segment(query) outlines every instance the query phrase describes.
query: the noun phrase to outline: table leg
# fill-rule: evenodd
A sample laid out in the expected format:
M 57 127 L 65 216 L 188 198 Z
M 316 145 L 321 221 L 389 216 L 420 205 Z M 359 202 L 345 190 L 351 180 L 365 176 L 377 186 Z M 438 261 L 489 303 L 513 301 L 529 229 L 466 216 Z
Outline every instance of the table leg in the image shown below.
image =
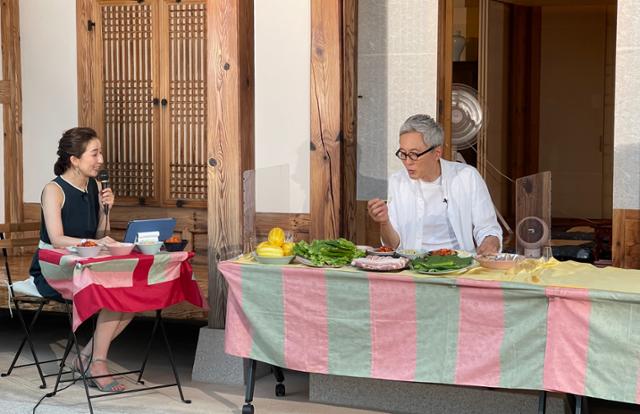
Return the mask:
M 167 352 L 168 356 L 174 375 L 181 399 L 184 403 L 189 404 L 191 403 L 191 400 L 186 400 L 184 397 L 179 378 L 171 349 L 165 329 L 161 316 L 161 312 L 159 309 L 157 312 L 157 320 L 160 327 L 161 332 L 164 339 Z
M 47 397 L 51 397 L 56 395 L 61 379 L 66 360 L 69 354 L 74 343 L 74 337 L 73 332 L 70 332 L 67 341 L 63 355 L 60 362 L 59 369 L 53 392 L 47 394 Z
M 159 321 L 161 317 L 161 311 L 157 310 L 153 328 L 147 346 L 145 354 L 140 370 L 137 382 L 141 384 L 145 384 L 141 379 L 143 375 L 151 348 L 154 339 L 156 334 Z
M 545 414 L 546 412 L 546 406 L 547 392 L 545 391 L 541 391 L 539 395 L 539 399 L 538 414 Z
M 581 396 L 576 395 L 575 397 L 576 399 L 575 414 L 581 414 L 582 412 L 582 407 L 583 397 Z
M 245 389 L 245 404 L 242 409 L 242 414 L 254 414 L 254 408 L 252 404 L 253 397 L 255 386 L 255 378 L 256 364 L 256 360 L 250 359 L 249 362 L 249 366 L 246 384 Z
M 284 379 L 284 375 L 281 367 L 275 366 L 273 366 L 273 372 L 277 383 L 275 387 L 275 395 L 279 397 L 281 397 L 285 396 L 286 391 L 285 386 L 283 383 Z

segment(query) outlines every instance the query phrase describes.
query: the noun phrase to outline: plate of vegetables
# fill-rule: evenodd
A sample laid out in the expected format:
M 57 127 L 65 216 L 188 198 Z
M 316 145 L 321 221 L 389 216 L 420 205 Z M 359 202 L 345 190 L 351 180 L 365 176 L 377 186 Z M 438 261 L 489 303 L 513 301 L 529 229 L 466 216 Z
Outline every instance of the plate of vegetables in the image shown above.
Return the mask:
M 356 248 L 355 244 L 343 238 L 338 239 L 320 240 L 315 240 L 310 243 L 303 240 L 295 244 L 293 248 L 293 253 L 297 256 L 295 261 L 308 266 L 317 267 L 341 267 L 350 264 L 353 259 L 365 256 L 364 252 Z
M 411 268 L 415 271 L 419 273 L 435 275 L 457 273 L 462 273 L 475 264 L 474 260 L 471 256 L 465 257 L 461 257 L 456 253 L 448 255 L 430 255 L 423 257 L 416 258 L 411 261 Z

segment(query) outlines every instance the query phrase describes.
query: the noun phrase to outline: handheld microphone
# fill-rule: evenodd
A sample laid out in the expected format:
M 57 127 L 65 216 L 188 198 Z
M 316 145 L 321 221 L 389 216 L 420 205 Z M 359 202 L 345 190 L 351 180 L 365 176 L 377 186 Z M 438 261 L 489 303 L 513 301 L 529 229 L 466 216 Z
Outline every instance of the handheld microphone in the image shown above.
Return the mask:
M 109 175 L 107 170 L 101 170 L 98 175 L 98 180 L 101 184 L 103 189 L 109 188 Z M 104 204 L 103 207 L 106 216 L 109 212 L 109 206 L 106 204 Z

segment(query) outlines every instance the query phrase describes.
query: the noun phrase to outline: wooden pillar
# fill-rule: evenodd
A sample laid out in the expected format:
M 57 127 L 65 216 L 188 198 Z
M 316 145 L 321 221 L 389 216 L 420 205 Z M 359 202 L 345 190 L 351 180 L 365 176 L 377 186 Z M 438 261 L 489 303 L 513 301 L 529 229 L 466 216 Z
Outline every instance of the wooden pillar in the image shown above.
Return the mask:
M 22 135 L 22 106 L 21 83 L 21 64 L 19 14 L 19 0 L 1 0 L 1 27 L 3 86 L 1 91 L 3 107 L 4 137 L 4 174 L 5 222 L 18 222 L 23 221 L 23 158 Z
M 448 160 L 452 160 L 452 150 L 451 139 L 452 129 L 451 125 L 452 103 L 452 73 L 453 23 L 453 0 L 439 0 L 438 5 L 438 70 L 437 81 L 438 99 L 437 120 L 443 126 L 444 134 L 443 157 Z
M 342 128 L 343 132 L 342 151 L 342 207 L 341 211 L 342 225 L 341 235 L 349 240 L 356 241 L 356 212 L 357 208 L 356 197 L 357 189 L 356 185 L 357 177 L 357 42 L 358 8 L 358 0 L 343 0 L 343 22 L 342 26 L 343 34 L 343 49 L 342 53 L 343 59 L 343 117 Z
M 539 117 L 540 63 L 541 12 L 539 7 L 513 6 L 511 25 L 510 48 L 511 53 L 510 72 L 509 132 L 511 145 L 510 160 L 510 177 L 518 178 L 538 172 Z
M 95 95 L 98 88 L 96 84 L 97 80 L 93 77 L 94 71 L 93 66 L 96 61 L 96 29 L 95 25 L 89 30 L 90 25 L 89 21 L 95 23 L 96 20 L 94 10 L 95 4 L 93 0 L 76 0 L 77 65 L 78 81 L 78 126 L 90 127 L 98 130 L 98 123 L 96 119 L 96 112 Z M 98 134 L 103 133 L 99 130 Z
M 254 169 L 254 85 L 253 40 L 254 34 L 253 2 L 241 0 L 207 0 L 207 142 L 208 164 L 208 226 L 209 302 L 210 308 L 208 324 L 210 328 L 223 328 L 225 320 L 226 286 L 224 279 L 217 269 L 217 263 L 241 253 L 243 245 L 243 208 L 242 177 L 243 171 Z
M 310 190 L 310 239 L 334 238 L 340 235 L 341 179 L 341 156 L 342 64 L 341 43 L 342 15 L 341 0 L 311 0 L 311 95 Z

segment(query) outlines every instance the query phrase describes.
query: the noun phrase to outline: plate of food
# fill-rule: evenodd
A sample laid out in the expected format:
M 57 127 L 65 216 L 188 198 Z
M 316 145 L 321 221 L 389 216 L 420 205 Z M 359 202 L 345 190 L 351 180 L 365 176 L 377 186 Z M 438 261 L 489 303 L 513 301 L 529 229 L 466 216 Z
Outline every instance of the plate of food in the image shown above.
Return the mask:
M 481 266 L 489 269 L 500 270 L 507 270 L 512 268 L 518 264 L 523 258 L 523 257 L 516 254 L 500 253 L 495 255 L 477 255 L 475 258 L 480 265 Z
M 388 246 L 381 246 L 381 247 L 370 249 L 369 249 L 365 252 L 369 255 L 376 256 L 392 256 L 395 254 L 395 250 L 392 248 Z
M 357 258 L 352 261 L 351 265 L 362 270 L 383 272 L 396 271 L 400 271 L 406 268 L 409 262 L 409 259 L 404 257 L 397 258 L 386 256 L 375 256 L 371 255 L 363 258 Z
M 456 254 L 442 255 L 429 255 L 421 258 L 417 258 L 411 261 L 411 268 L 415 271 L 419 273 L 437 275 L 443 274 L 462 273 L 474 265 L 474 259 L 470 256 L 462 257 L 455 253 Z
M 400 249 L 395 252 L 400 256 L 406 258 L 411 259 L 411 260 L 416 258 L 421 257 L 427 254 L 427 252 L 423 250 L 409 249 Z
M 439 249 L 430 251 L 428 252 L 429 256 L 449 256 L 458 255 L 458 253 L 456 250 L 452 249 L 442 248 L 444 249 Z

